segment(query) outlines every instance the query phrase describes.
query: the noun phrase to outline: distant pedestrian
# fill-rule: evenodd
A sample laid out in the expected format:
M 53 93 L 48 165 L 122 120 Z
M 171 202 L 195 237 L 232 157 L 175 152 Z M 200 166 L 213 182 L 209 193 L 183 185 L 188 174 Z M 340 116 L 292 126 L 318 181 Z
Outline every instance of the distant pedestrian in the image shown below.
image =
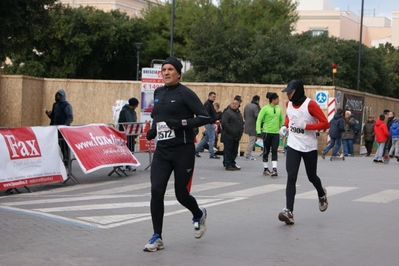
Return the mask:
M 256 158 L 252 156 L 252 151 L 257 138 L 256 126 L 256 122 L 260 109 L 259 103 L 260 99 L 261 98 L 257 95 L 256 95 L 252 97 L 252 101 L 245 106 L 244 109 L 244 118 L 245 122 L 244 129 L 244 133 L 248 135 L 248 143 L 247 148 L 244 155 L 246 159 L 251 160 L 256 160 Z
M 385 144 L 386 146 L 390 135 L 387 126 L 384 122 L 385 118 L 385 114 L 381 114 L 375 124 L 374 129 L 376 140 L 378 144 L 378 146 L 373 162 L 378 163 L 383 163 L 383 157 L 385 148 Z
M 283 91 L 287 94 L 289 101 L 287 104 L 286 117 L 284 124 L 280 130 L 280 135 L 285 135 L 286 131 L 289 130 L 289 134 L 286 161 L 287 178 L 286 191 L 286 207 L 278 216 L 279 220 L 288 224 L 294 224 L 294 218 L 293 214 L 294 208 L 294 203 L 296 192 L 296 185 L 301 159 L 303 159 L 308 179 L 313 185 L 317 191 L 319 203 L 319 210 L 323 212 L 327 209 L 328 205 L 326 189 L 323 188 L 322 183 L 317 174 L 318 144 L 316 134 L 317 130 L 325 130 L 329 128 L 329 123 L 319 105 L 314 101 L 306 97 L 304 91 L 304 87 L 301 81 L 297 80 L 291 80 Z
M 330 127 L 329 132 L 330 142 L 327 146 L 322 152 L 322 158 L 325 159 L 325 155 L 328 153 L 331 148 L 335 147 L 332 153 L 332 157 L 336 157 L 339 150 L 341 146 L 341 138 L 342 134 L 345 130 L 344 125 L 343 113 L 344 113 L 343 109 L 339 108 L 329 123 Z
M 389 154 L 391 158 L 396 157 L 398 162 L 399 160 L 399 121 L 392 123 L 391 127 L 390 128 L 390 133 L 391 137 L 392 145 L 389 151 Z
M 139 102 L 136 98 L 130 98 L 128 102 L 128 104 L 125 104 L 120 112 L 118 121 L 119 125 L 119 130 L 121 131 L 125 131 L 124 125 L 126 125 L 126 123 L 133 123 L 137 122 L 137 115 L 135 110 L 138 106 Z M 127 138 L 127 145 L 130 151 L 134 153 L 135 147 L 135 139 L 138 135 L 128 135 Z
M 73 121 L 73 111 L 72 106 L 66 99 L 66 93 L 62 88 L 56 92 L 55 97 L 55 102 L 53 103 L 52 110 L 45 110 L 46 115 L 50 118 L 50 125 L 56 126 L 59 125 L 63 125 L 70 126 Z M 60 146 L 63 157 L 63 162 L 66 168 L 69 166 L 69 148 L 64 139 L 61 133 L 58 131 L 59 146 Z
M 206 124 L 205 127 L 205 131 L 204 136 L 201 140 L 200 142 L 195 149 L 195 153 L 197 157 L 202 157 L 199 153 L 200 151 L 206 143 L 209 143 L 208 147 L 209 153 L 209 158 L 214 159 L 219 159 L 221 158 L 214 153 L 215 133 L 215 129 L 214 124 L 216 120 L 216 112 L 214 107 L 213 104 L 216 98 L 216 93 L 211 91 L 208 95 L 208 97 L 207 101 L 205 101 L 204 105 L 209 115 L 210 119 L 210 123 Z
M 230 105 L 223 113 L 222 122 L 222 129 L 223 127 L 222 135 L 224 146 L 223 158 L 223 162 L 225 169 L 229 171 L 234 171 L 242 169 L 237 166 L 236 161 L 237 153 L 239 146 L 239 142 L 243 133 L 243 118 L 239 109 L 239 100 L 233 100 Z
M 366 155 L 368 158 L 371 154 L 373 147 L 375 139 L 375 135 L 374 130 L 375 123 L 374 116 L 370 115 L 368 118 L 367 122 L 364 124 L 362 132 L 363 138 L 364 136 L 366 151 L 367 151 Z
M 283 114 L 279 105 L 279 97 L 277 93 L 269 92 L 266 95 L 266 97 L 269 101 L 269 103 L 261 108 L 256 123 L 256 128 L 257 134 L 261 134 L 263 142 L 263 155 L 262 159 L 263 163 L 263 175 L 268 176 L 278 176 L 277 170 L 278 154 L 278 149 L 280 138 L 279 131 L 284 122 Z M 271 156 L 272 166 L 273 167 L 269 168 L 269 155 L 271 149 Z
M 344 156 L 354 156 L 354 148 L 355 130 L 355 126 L 356 120 L 352 117 L 352 113 L 350 111 L 346 111 L 345 114 L 345 125 L 344 123 L 345 131 L 342 135 Z

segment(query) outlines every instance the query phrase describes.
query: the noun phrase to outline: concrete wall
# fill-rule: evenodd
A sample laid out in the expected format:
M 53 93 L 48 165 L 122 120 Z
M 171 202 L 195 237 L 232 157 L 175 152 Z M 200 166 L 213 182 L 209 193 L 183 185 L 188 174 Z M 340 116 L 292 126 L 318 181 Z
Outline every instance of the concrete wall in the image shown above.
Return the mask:
M 5 126 L 15 127 L 24 126 L 40 126 L 49 124 L 49 120 L 43 109 L 51 109 L 56 91 L 62 88 L 66 91 L 67 101 L 73 106 L 74 120 L 72 124 L 113 123 L 112 112 L 112 107 L 116 100 L 123 99 L 127 100 L 132 97 L 140 99 L 141 91 L 141 83 L 137 81 L 78 80 L 68 79 L 56 79 L 36 78 L 25 76 L 4 75 L 0 77 L 0 127 Z M 205 101 L 210 91 L 216 92 L 217 96 L 216 102 L 219 102 L 222 110 L 231 102 L 235 95 L 241 95 L 243 100 L 241 111 L 247 103 L 249 103 L 254 95 L 259 95 L 261 99 L 260 104 L 262 106 L 268 103 L 265 97 L 267 92 L 276 92 L 280 97 L 280 104 L 284 113 L 287 100 L 286 96 L 281 92 L 285 85 L 251 84 L 200 83 L 189 83 L 181 82 L 196 92 L 201 100 Z M 305 94 L 314 100 L 317 91 L 327 91 L 329 98 L 336 98 L 337 91 L 341 92 L 341 103 L 345 93 L 365 97 L 364 107 L 366 111 L 365 116 L 372 114 L 377 117 L 385 109 L 393 110 L 398 114 L 399 100 L 347 89 L 330 86 L 305 86 Z M 319 139 L 319 150 L 325 147 L 327 133 L 322 133 Z M 242 142 L 244 146 L 247 141 L 247 135 L 244 135 Z M 140 110 L 136 111 L 140 118 Z M 358 144 L 355 150 L 359 150 Z M 328 115 L 326 109 L 324 114 Z

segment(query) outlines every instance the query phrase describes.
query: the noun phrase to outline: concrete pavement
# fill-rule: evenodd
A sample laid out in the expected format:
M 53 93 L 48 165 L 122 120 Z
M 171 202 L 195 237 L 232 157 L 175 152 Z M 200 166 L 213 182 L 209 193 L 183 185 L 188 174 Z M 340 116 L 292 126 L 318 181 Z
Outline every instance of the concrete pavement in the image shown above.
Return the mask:
M 277 216 L 285 204 L 285 156 L 279 153 L 278 178 L 263 177 L 263 167 L 259 153 L 255 153 L 256 161 L 249 161 L 239 157 L 237 161 L 243 170 L 231 172 L 223 169 L 221 160 L 208 159 L 208 153 L 202 153 L 202 157 L 197 159 L 192 192 L 200 204 L 208 209 L 207 231 L 204 237 L 198 240 L 194 238 L 190 214 L 176 202 L 173 191 L 173 174 L 165 200 L 164 236 L 165 250 L 147 254 L 141 250 L 153 233 L 148 205 L 150 197 L 149 180 L 149 170 L 145 170 L 147 156 L 138 154 L 138 159 L 144 163 L 136 172 L 130 172 L 128 177 L 107 176 L 110 169 L 100 170 L 85 176 L 75 163 L 73 170 L 81 184 L 74 185 L 71 181 L 64 184 L 48 185 L 31 188 L 34 192 L 9 195 L 0 192 L 0 265 L 18 265 L 242 265 L 396 265 L 399 259 L 396 221 L 399 217 L 397 212 L 399 195 L 399 163 L 392 159 L 388 165 L 372 164 L 372 157 L 350 157 L 343 161 L 332 161 L 319 159 L 318 173 L 328 191 L 330 207 L 323 214 L 319 211 L 315 189 L 308 181 L 302 164 L 298 181 L 295 209 L 295 225 L 288 226 L 278 221 Z

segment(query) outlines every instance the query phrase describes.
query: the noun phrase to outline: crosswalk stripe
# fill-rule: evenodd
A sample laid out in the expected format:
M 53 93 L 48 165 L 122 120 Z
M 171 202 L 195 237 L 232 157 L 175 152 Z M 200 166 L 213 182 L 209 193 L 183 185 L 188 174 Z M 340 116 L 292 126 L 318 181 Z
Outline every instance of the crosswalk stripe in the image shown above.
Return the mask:
M 247 197 L 254 196 L 267 193 L 274 192 L 276 191 L 285 189 L 286 185 L 280 184 L 271 184 L 269 185 L 257 187 L 241 190 L 215 195 L 218 197 Z
M 35 196 L 53 194 L 68 192 L 90 188 L 99 187 L 97 186 L 111 185 L 121 181 L 107 181 L 109 182 L 104 182 L 92 184 L 80 184 L 71 186 L 59 187 L 53 188 L 49 190 L 37 191 L 33 192 Z M 19 197 L 31 197 L 32 193 L 23 193 L 21 194 L 15 194 Z
M 35 211 L 46 212 L 44 213 L 57 212 L 80 211 L 101 210 L 124 208 L 146 207 L 150 207 L 150 201 L 146 201 L 144 202 L 113 203 L 105 204 L 94 204 L 88 205 L 68 206 L 58 207 L 42 208 L 34 209 Z M 220 199 L 211 198 L 213 199 L 204 199 L 198 200 L 198 204 L 203 204 L 219 200 Z M 165 201 L 164 204 L 166 206 L 179 205 L 179 202 L 175 200 Z
M 399 190 L 386 190 L 373 194 L 354 200 L 355 201 L 360 202 L 379 203 L 388 203 L 395 200 L 399 199 Z
M 77 219 L 81 220 L 95 223 L 105 225 L 113 223 L 125 221 L 143 217 L 150 217 L 151 213 L 145 213 L 143 214 L 136 214 L 118 215 L 98 216 L 97 216 L 77 217 Z
M 67 202 L 74 202 L 91 200 L 104 199 L 128 198 L 138 197 L 141 195 L 103 195 L 99 196 L 90 196 L 78 197 L 74 196 L 72 197 L 70 196 L 62 198 L 47 199 L 37 200 L 23 201 L 13 202 L 3 203 L 0 205 L 13 206 L 31 205 L 40 204 L 60 203 Z
M 198 185 L 193 185 L 191 188 L 191 192 L 195 193 L 198 192 L 214 189 L 219 188 L 236 185 L 240 183 L 226 182 L 209 182 L 211 183 L 207 183 Z M 174 194 L 174 189 L 170 189 L 166 191 L 166 195 L 169 195 Z
M 346 187 L 328 186 L 330 187 L 326 187 L 327 192 L 327 196 L 331 196 L 346 192 L 356 189 L 358 188 L 356 187 Z M 296 197 L 298 199 L 316 199 L 318 198 L 317 191 L 315 190 L 313 190 L 308 192 L 297 194 Z
M 100 225 L 101 224 L 96 224 L 97 228 L 107 229 L 125 225 L 144 221 L 149 220 L 151 220 L 151 216 L 142 216 L 142 217 L 134 219 L 113 223 Z M 199 204 L 203 207 L 210 207 L 234 202 L 246 199 L 245 197 L 238 197 L 236 198 L 235 198 L 224 200 L 217 201 L 206 204 L 200 200 L 197 200 Z M 170 212 L 165 213 L 164 216 L 170 216 L 187 212 L 189 211 L 185 208 L 183 208 L 178 210 Z
M 90 195 L 94 195 L 92 194 L 99 195 L 105 195 L 110 194 L 123 193 L 127 192 L 132 191 L 143 189 L 148 189 L 149 192 L 151 186 L 150 182 L 145 182 L 147 183 L 142 183 L 124 186 L 116 188 L 112 188 L 86 193 L 84 194 Z

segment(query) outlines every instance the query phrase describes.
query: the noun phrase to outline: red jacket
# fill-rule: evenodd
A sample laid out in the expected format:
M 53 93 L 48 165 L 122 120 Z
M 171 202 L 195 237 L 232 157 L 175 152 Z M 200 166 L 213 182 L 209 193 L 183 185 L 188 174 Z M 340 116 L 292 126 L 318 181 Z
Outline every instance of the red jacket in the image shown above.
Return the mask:
M 387 126 L 384 122 L 383 120 L 377 119 L 375 123 L 374 130 L 376 141 L 380 143 L 385 142 L 389 139 L 388 138 L 390 135 L 388 131 Z

